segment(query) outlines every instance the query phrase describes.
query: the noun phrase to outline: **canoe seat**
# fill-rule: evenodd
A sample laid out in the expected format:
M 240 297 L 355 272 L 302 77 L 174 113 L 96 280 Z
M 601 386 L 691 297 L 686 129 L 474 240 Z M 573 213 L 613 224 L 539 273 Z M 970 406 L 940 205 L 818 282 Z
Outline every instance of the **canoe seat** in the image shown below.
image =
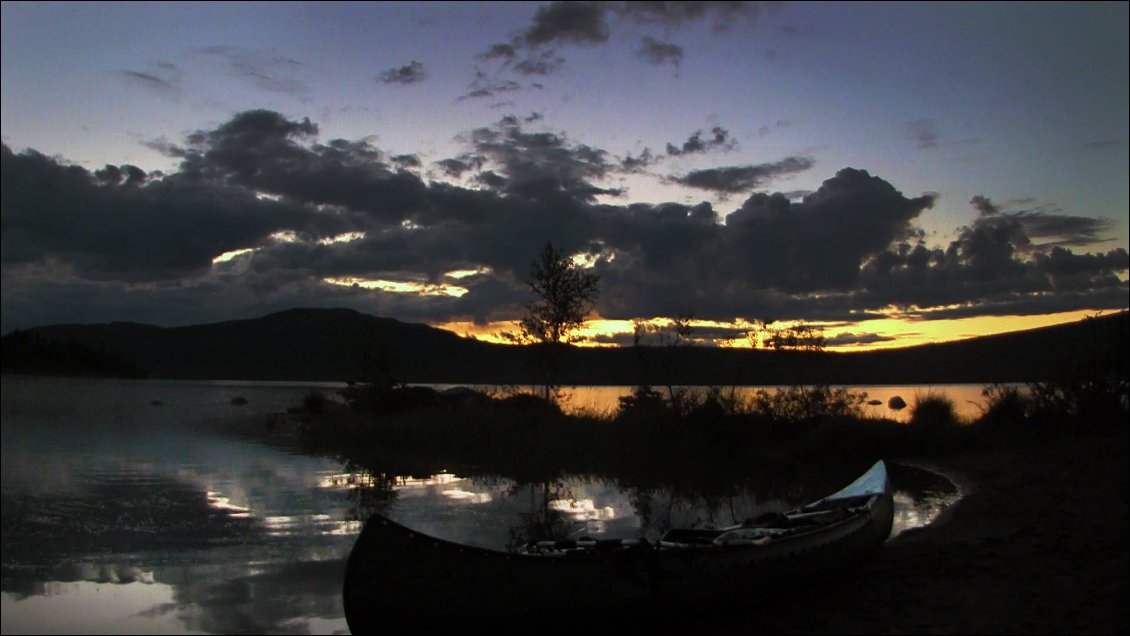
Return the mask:
M 688 544 L 711 544 L 722 532 L 721 530 L 707 529 L 676 528 L 667 531 L 661 538 L 661 542 Z

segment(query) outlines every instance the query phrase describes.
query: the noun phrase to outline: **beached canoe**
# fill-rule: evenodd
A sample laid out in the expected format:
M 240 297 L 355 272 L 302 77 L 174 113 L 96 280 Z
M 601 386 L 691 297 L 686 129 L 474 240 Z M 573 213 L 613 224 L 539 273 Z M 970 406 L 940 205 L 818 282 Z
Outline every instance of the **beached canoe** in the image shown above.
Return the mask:
M 893 517 L 892 492 L 884 463 L 880 461 L 848 486 L 833 494 L 788 512 L 768 515 L 723 529 L 672 529 L 659 540 L 535 542 L 518 552 L 497 551 L 459 544 L 424 535 L 376 514 L 367 522 L 350 555 L 344 582 L 344 610 L 352 632 L 444 630 L 452 626 L 486 625 L 515 616 L 535 616 L 562 610 L 599 614 L 607 610 L 748 596 L 844 566 L 875 552 L 890 535 Z

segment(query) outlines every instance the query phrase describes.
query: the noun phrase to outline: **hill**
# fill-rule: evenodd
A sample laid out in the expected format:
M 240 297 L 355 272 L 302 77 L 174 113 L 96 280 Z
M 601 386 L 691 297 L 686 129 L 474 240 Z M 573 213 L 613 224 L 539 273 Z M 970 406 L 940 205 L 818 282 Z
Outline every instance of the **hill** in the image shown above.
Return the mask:
M 3 338 L 3 372 L 8 373 L 80 373 L 74 368 L 40 364 L 19 344 L 30 340 L 100 352 L 99 360 L 110 359 L 143 369 L 148 376 L 164 378 L 337 381 L 362 380 L 385 372 L 398 382 L 512 384 L 536 383 L 536 365 L 529 349 L 481 342 L 428 326 L 372 316 L 348 309 L 293 309 L 254 319 L 170 328 L 122 322 L 92 325 L 52 325 L 9 334 Z M 644 379 L 653 384 L 719 385 L 813 383 L 848 384 L 1021 382 L 1045 379 L 1068 360 L 1105 352 L 1127 357 L 1128 313 L 1123 312 L 1076 323 L 954 342 L 872 352 L 842 353 L 776 352 L 705 348 L 569 349 L 560 357 L 559 376 L 564 384 L 634 384 Z M 101 362 L 102 368 L 118 368 Z

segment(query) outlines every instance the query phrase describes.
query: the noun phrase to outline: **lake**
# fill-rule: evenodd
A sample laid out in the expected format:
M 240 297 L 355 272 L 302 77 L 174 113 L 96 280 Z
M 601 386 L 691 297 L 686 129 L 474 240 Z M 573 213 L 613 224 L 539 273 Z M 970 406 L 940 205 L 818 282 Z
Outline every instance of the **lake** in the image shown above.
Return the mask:
M 863 416 L 887 418 L 903 422 L 907 422 L 918 399 L 934 395 L 945 396 L 953 402 L 955 414 L 963 421 L 971 421 L 982 415 L 985 399 L 981 393 L 985 385 L 975 384 L 944 384 L 934 385 L 836 386 L 855 392 L 866 393 L 868 403 L 863 406 Z M 562 405 L 565 410 L 574 409 L 586 410 L 600 414 L 616 412 L 621 397 L 631 394 L 635 387 L 629 386 L 585 386 L 581 387 L 562 387 L 563 397 Z M 724 397 L 734 396 L 738 400 L 746 400 L 759 390 L 775 391 L 777 387 L 739 386 L 737 387 L 718 387 Z M 908 406 L 899 410 L 888 407 L 889 399 L 900 396 Z M 676 387 L 676 390 L 704 391 L 699 387 Z M 668 389 L 664 387 L 653 387 L 666 396 Z M 536 387 L 521 387 L 532 392 L 538 392 Z M 447 388 L 452 385 L 440 385 Z
M 605 538 L 651 536 L 667 527 L 733 523 L 766 508 L 780 509 L 800 502 L 769 500 L 747 491 L 718 502 L 683 493 L 631 490 L 606 481 L 577 475 L 553 484 L 522 484 L 490 475 L 395 476 L 375 487 L 370 476 L 352 471 L 334 459 L 304 453 L 288 426 L 269 427 L 270 416 L 297 404 L 314 387 L 331 394 L 338 385 L 254 382 L 140 381 L 6 377 L 2 378 L 2 552 L 0 601 L 3 633 L 347 633 L 340 593 L 345 561 L 366 516 L 376 510 L 422 532 L 462 542 L 501 549 L 521 538 L 533 510 L 552 510 L 570 532 Z M 907 467 L 891 467 L 896 490 L 896 533 L 928 523 L 959 496 L 954 486 L 941 476 Z M 597 409 L 624 388 L 592 387 L 571 390 L 572 405 Z M 910 402 L 927 387 L 883 387 L 875 391 L 897 391 Z M 981 389 L 933 387 L 958 401 Z

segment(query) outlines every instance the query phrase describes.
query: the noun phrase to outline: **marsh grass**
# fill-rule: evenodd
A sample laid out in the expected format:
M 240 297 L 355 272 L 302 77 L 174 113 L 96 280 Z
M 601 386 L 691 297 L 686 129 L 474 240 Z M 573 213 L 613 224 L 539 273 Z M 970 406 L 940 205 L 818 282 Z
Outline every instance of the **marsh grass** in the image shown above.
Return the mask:
M 963 425 L 957 414 L 953 400 L 944 394 L 930 391 L 916 395 L 914 405 L 911 409 L 909 425 L 933 431 L 948 429 Z
M 816 472 L 827 471 L 830 486 L 882 457 L 903 454 L 914 446 L 910 428 L 888 420 L 866 419 L 844 413 L 840 405 L 822 416 L 811 410 L 775 408 L 727 401 L 724 390 L 698 393 L 692 404 L 675 406 L 652 396 L 621 404 L 619 411 L 574 410 L 567 414 L 538 396 L 521 394 L 434 403 L 426 399 L 421 406 L 376 414 L 357 411 L 333 402 L 322 405 L 323 413 L 302 415 L 301 435 L 309 449 L 329 454 L 373 472 L 421 475 L 443 470 L 504 476 L 521 481 L 545 481 L 567 474 L 589 474 L 647 487 L 685 488 L 707 493 L 729 493 L 753 472 L 782 486 Z M 809 403 L 829 403 L 825 397 L 808 398 Z
M 620 400 L 620 408 L 613 412 L 591 409 L 563 412 L 555 403 L 527 393 L 502 390 L 484 393 L 465 388 L 440 393 L 415 387 L 380 401 L 382 412 L 351 408 L 336 401 L 314 401 L 301 416 L 301 436 L 309 449 L 334 456 L 371 473 L 424 475 L 443 470 L 473 474 L 491 474 L 526 482 L 551 480 L 567 474 L 588 474 L 644 487 L 679 488 L 724 495 L 754 472 L 786 489 L 789 480 L 810 479 L 813 473 L 826 474 L 830 485 L 879 459 L 932 459 L 979 446 L 990 447 L 1077 428 L 1067 416 L 1039 411 L 1040 404 L 1016 387 L 989 387 L 984 392 L 987 402 L 979 419 L 961 421 L 950 398 L 938 393 L 917 394 L 908 423 L 862 416 L 865 394 L 820 387 L 795 387 L 772 395 L 765 391 L 742 403 L 719 389 L 680 393 L 676 401 L 659 391 L 642 389 Z M 1126 426 L 1124 415 L 1111 426 Z

